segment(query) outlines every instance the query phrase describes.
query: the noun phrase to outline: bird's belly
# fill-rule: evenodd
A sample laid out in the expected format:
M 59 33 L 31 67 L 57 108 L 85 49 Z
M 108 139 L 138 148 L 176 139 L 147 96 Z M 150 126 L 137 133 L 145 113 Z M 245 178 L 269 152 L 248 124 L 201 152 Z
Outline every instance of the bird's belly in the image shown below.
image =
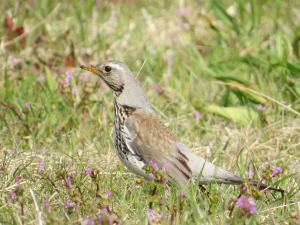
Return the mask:
M 127 152 L 125 155 L 123 152 L 117 151 L 117 154 L 120 160 L 126 168 L 137 175 L 142 176 L 146 178 L 147 178 L 147 176 L 144 169 L 143 168 L 145 164 L 141 159 L 139 156 L 135 155 L 130 152 Z

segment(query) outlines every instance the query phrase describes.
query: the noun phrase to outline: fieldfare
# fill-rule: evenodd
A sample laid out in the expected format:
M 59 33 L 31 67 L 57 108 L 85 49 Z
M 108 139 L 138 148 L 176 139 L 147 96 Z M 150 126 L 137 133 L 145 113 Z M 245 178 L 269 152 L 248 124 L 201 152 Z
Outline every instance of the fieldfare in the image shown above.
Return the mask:
M 149 177 L 143 168 L 147 164 L 151 161 L 157 163 L 158 167 L 162 168 L 167 161 L 170 164 L 165 168 L 168 176 L 181 186 L 185 186 L 190 179 L 195 182 L 202 170 L 199 185 L 207 184 L 214 180 L 216 183 L 235 184 L 240 184 L 244 182 L 243 178 L 214 165 L 199 156 L 193 152 L 174 135 L 162 122 L 157 116 L 151 107 L 150 103 L 137 82 L 131 71 L 126 64 L 116 61 L 105 61 L 95 65 L 84 65 L 80 66 L 82 69 L 93 72 L 101 78 L 108 86 L 112 91 L 115 110 L 114 119 L 114 146 L 118 156 L 121 161 L 130 171 L 147 179 Z M 282 191 L 264 184 L 260 188 Z

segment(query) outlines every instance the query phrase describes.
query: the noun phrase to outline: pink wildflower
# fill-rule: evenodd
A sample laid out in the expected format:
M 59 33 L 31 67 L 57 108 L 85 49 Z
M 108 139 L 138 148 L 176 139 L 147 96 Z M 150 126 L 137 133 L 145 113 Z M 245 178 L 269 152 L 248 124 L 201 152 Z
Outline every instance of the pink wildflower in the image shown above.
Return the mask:
M 10 60 L 12 65 L 15 66 L 19 65 L 18 64 L 17 60 L 16 62 L 12 57 L 11 60 Z
M 17 187 L 18 186 L 19 188 L 20 180 L 20 176 L 16 176 Z
M 241 197 L 236 200 L 236 205 L 245 213 L 249 216 L 255 213 L 256 211 L 256 204 L 253 202 L 253 198 L 251 198 L 247 199 L 246 197 L 242 195 Z
M 172 57 L 169 55 L 167 55 L 166 59 L 168 63 L 169 66 L 173 65 L 172 64 Z
M 185 198 L 183 197 L 187 197 L 186 196 L 182 190 L 180 192 L 180 199 Z
M 86 170 L 85 171 L 86 174 L 90 174 L 91 172 L 94 168 L 90 168 Z
M 74 95 L 77 91 L 77 90 L 76 86 L 73 86 L 72 89 L 72 94 Z
M 251 181 L 253 174 L 253 170 L 254 169 L 250 168 L 248 174 L 248 181 Z
M 159 94 L 162 94 L 163 91 L 162 91 L 158 85 L 159 84 L 153 83 L 152 86 L 157 90 Z
M 85 225 L 89 225 L 89 217 L 88 216 L 84 216 L 84 223 Z
M 196 121 L 199 121 L 200 115 L 200 114 L 198 110 L 195 110 Z
M 112 194 L 111 191 L 108 191 L 106 195 L 106 199 L 108 199 L 111 194 Z
M 152 218 L 152 221 L 155 221 L 155 216 L 153 211 L 150 207 L 148 210 L 149 214 Z
M 105 89 L 106 85 L 106 83 L 102 83 L 100 87 L 100 88 Z
M 43 170 L 44 162 L 43 164 L 40 160 L 39 163 L 40 170 Z
M 162 168 L 162 171 L 164 171 L 169 164 L 171 163 L 167 161 Z
M 9 197 L 12 201 L 14 195 L 18 192 L 15 190 L 11 192 L 9 196 Z
M 153 174 L 152 172 L 149 176 L 149 180 L 152 180 L 154 175 Z
M 66 207 L 70 207 L 70 205 L 68 199 L 65 200 L 65 205 Z
M 68 179 L 68 182 L 67 180 L 69 188 L 72 188 L 72 183 L 70 179 Z
M 273 168 L 273 173 L 269 176 L 272 177 L 277 174 L 277 173 L 282 172 L 282 168 L 280 167 L 275 167 L 277 168 Z

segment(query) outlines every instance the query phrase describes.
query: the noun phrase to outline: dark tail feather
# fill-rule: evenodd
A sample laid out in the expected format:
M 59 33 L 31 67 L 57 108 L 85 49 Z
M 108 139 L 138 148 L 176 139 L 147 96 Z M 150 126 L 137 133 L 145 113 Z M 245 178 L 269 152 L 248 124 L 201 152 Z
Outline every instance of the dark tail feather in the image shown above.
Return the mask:
M 277 191 L 283 193 L 285 192 L 285 190 L 279 189 L 265 184 L 261 184 L 260 189 L 261 190 L 272 190 Z M 252 182 L 254 186 L 258 186 L 259 182 L 254 181 Z

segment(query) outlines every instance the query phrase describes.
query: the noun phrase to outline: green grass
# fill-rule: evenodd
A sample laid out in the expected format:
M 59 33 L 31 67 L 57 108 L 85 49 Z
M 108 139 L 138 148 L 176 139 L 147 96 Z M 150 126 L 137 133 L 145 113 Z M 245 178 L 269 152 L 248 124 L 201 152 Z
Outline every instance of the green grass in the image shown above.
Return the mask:
M 110 224 L 107 219 L 124 224 L 170 224 L 167 218 L 172 218 L 174 224 L 295 224 L 299 223 L 299 204 L 300 122 L 299 118 L 300 106 L 299 63 L 300 1 L 264 1 L 216 1 L 102 1 L 98 5 L 95 0 L 77 1 L 3 1 L 1 8 L 13 21 L 15 27 L 4 27 L 4 15 L 0 19 L 1 52 L 0 56 L 0 223 L 7 224 L 70 224 L 85 224 L 85 217 L 96 218 L 103 213 L 105 224 Z M 113 109 L 112 96 L 108 87 L 103 88 L 102 83 L 97 77 L 80 69 L 79 65 L 98 62 L 112 59 L 125 62 L 136 76 L 141 71 L 137 79 L 160 119 L 193 151 L 223 168 L 246 178 L 249 168 L 254 168 L 256 180 L 260 180 L 262 172 L 267 166 L 283 168 L 283 172 L 269 183 L 288 191 L 283 197 L 280 193 L 268 192 L 259 200 L 255 200 L 258 212 L 248 217 L 236 206 L 231 216 L 230 200 L 240 194 L 240 187 L 232 185 L 210 185 L 206 187 L 210 194 L 197 193 L 194 189 L 184 191 L 186 198 L 180 198 L 179 188 L 171 187 L 169 191 L 158 185 L 158 191 L 153 195 L 154 182 L 149 183 L 130 173 L 121 165 L 116 156 L 112 141 Z M 24 38 L 18 36 L 14 30 L 17 26 L 24 26 Z M 66 83 L 66 69 L 71 66 L 71 80 Z M 94 176 L 83 172 L 89 168 L 96 168 Z M 151 203 L 155 218 L 154 222 L 148 210 Z M 66 207 L 66 199 L 72 204 L 77 202 L 77 207 Z M 152 83 L 157 83 L 163 93 L 159 94 Z M 9 195 L 15 190 L 20 191 L 10 199 Z M 196 109 L 200 111 L 199 121 L 195 115 Z M 72 189 L 67 183 L 68 178 L 72 180 Z M 39 160 L 44 164 L 42 172 L 39 166 Z M 18 188 L 16 180 L 17 176 L 21 177 Z M 103 212 L 103 207 L 108 207 L 109 212 Z M 43 208 L 47 200 L 50 207 Z M 113 193 L 106 199 L 107 192 Z M 161 198 L 163 205 L 157 203 Z M 76 86 L 76 93 L 71 93 Z M 74 175 L 71 179 L 70 169 Z M 182 13 L 177 12 L 180 6 Z M 164 216 L 159 218 L 163 210 Z

